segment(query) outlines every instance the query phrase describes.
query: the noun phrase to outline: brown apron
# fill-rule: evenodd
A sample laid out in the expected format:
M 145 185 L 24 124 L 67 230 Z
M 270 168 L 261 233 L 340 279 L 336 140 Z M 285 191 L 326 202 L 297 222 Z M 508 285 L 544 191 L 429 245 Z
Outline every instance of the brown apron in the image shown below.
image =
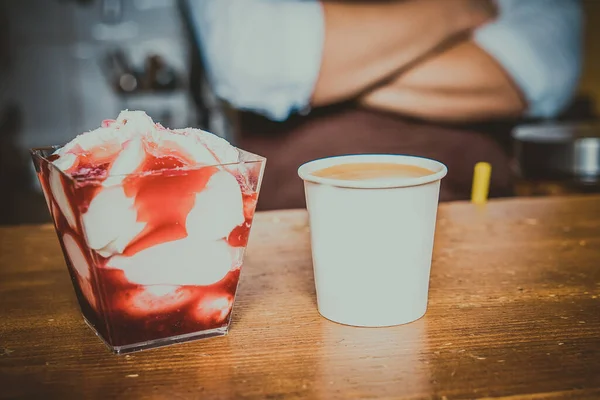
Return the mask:
M 442 183 L 440 197 L 441 201 L 463 200 L 469 199 L 474 165 L 481 160 L 491 163 L 493 168 L 489 197 L 509 196 L 512 192 L 512 183 L 506 139 L 509 131 L 506 127 L 496 129 L 473 127 L 442 126 L 409 119 L 390 114 L 376 112 L 346 105 L 315 110 L 307 117 L 296 116 L 281 124 L 250 114 L 241 114 L 239 121 L 238 145 L 242 148 L 266 157 L 267 163 L 258 206 L 260 210 L 295 208 L 305 207 L 303 184 L 296 172 L 301 164 L 313 159 L 343 154 L 376 153 L 406 154 L 427 157 L 443 162 L 448 168 L 448 174 Z

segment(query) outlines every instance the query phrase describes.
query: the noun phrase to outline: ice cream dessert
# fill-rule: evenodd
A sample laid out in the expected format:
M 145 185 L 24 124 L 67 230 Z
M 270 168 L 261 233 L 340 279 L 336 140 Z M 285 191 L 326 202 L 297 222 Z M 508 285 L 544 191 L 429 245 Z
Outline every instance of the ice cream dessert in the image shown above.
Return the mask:
M 197 129 L 174 130 L 165 128 L 140 111 L 124 111 L 114 120 L 105 120 L 100 128 L 80 135 L 64 146 L 50 152 L 33 151 L 38 174 L 85 318 L 103 339 L 117 352 L 146 347 L 163 341 L 181 341 L 191 337 L 222 334 L 227 331 L 242 262 L 255 208 L 265 160 L 236 148 L 216 135 Z

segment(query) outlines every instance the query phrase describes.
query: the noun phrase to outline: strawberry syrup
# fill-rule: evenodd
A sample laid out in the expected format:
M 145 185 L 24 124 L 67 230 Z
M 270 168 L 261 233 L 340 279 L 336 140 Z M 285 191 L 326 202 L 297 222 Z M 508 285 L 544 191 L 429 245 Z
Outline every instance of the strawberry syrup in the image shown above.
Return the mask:
M 62 214 L 49 188 L 50 165 L 46 159 L 38 160 L 40 173 L 38 177 L 47 194 L 48 203 L 83 315 L 105 341 L 112 346 L 123 346 L 225 327 L 229 324 L 233 302 L 240 274 L 240 267 L 235 265 L 220 282 L 207 286 L 170 286 L 166 285 L 146 286 L 131 283 L 125 277 L 123 271 L 104 267 L 108 261 L 87 246 L 81 224 L 81 214 L 86 212 L 91 201 L 104 188 L 100 185 L 106 177 L 110 162 L 98 164 L 90 157 L 82 157 L 70 177 L 85 177 L 85 180 L 70 179 L 61 175 L 62 184 L 77 220 L 77 227 L 72 229 Z M 176 156 L 158 157 L 148 154 L 140 169 L 144 174 L 134 173 L 122 181 L 126 196 L 134 198 L 139 222 L 146 222 L 146 228 L 125 248 L 124 255 L 129 256 L 155 245 L 187 237 L 185 226 L 186 217 L 194 205 L 196 195 L 204 189 L 211 176 L 220 169 L 213 166 L 187 170 L 178 169 L 187 164 Z M 243 193 L 245 222 L 232 230 L 227 239 L 231 246 L 244 248 L 247 244 L 257 199 L 257 192 Z M 76 267 L 63 238 L 65 234 L 72 235 L 85 258 Z M 87 261 L 90 271 L 89 278 L 84 278 L 77 272 Z M 53 162 L 58 156 L 52 156 L 47 159 Z M 254 182 L 259 177 L 250 177 Z

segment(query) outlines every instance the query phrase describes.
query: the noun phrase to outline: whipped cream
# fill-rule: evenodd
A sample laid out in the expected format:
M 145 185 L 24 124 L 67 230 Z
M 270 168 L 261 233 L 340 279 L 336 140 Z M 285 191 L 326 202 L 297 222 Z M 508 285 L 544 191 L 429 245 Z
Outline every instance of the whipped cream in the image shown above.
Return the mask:
M 64 234 L 62 238 L 62 242 L 73 269 L 77 276 L 78 283 L 83 296 L 85 297 L 92 308 L 97 309 L 98 307 L 98 303 L 91 284 L 91 277 L 90 266 L 85 256 L 85 254 L 82 248 L 73 235 L 69 234 Z
M 73 232 L 80 233 L 88 248 L 103 258 L 102 267 L 121 270 L 128 281 L 134 284 L 158 288 L 165 287 L 176 304 L 184 293 L 178 288 L 188 285 L 211 285 L 223 279 L 229 271 L 240 266 L 242 254 L 237 247 L 229 245 L 227 239 L 233 230 L 245 223 L 244 204 L 241 185 L 244 170 L 223 165 L 239 163 L 239 151 L 222 138 L 198 129 L 166 129 L 141 111 L 122 111 L 115 120 L 105 120 L 100 128 L 80 135 L 54 153 L 54 167 L 49 174 L 49 189 L 59 209 Z M 63 242 L 82 286 L 89 286 L 90 269 L 79 243 L 71 233 L 63 234 Z M 71 192 L 69 176 L 75 177 L 82 182 L 91 182 L 93 195 L 83 206 Z M 143 292 L 138 299 L 140 303 L 151 302 L 152 292 Z M 180 170 L 181 174 L 160 176 L 155 181 L 156 172 Z M 161 235 L 165 232 L 179 231 L 163 240 Z M 84 294 L 92 304 L 96 302 L 89 292 Z M 148 244 L 139 246 L 139 242 L 149 237 Z M 163 205 L 163 198 L 173 203 Z
M 153 121 L 148 115 L 141 111 L 122 111 L 115 120 L 105 120 L 100 128 L 79 135 L 54 153 L 61 157 L 52 163 L 59 169 L 68 173 L 73 171 L 84 158 L 89 159 L 98 164 L 110 161 L 111 165 L 108 171 L 108 176 L 126 175 L 135 172 L 143 160 L 145 152 L 160 155 L 174 154 L 181 158 L 189 165 L 213 165 L 233 163 L 238 162 L 239 156 L 237 149 L 224 139 L 203 130 L 191 128 L 170 130 Z

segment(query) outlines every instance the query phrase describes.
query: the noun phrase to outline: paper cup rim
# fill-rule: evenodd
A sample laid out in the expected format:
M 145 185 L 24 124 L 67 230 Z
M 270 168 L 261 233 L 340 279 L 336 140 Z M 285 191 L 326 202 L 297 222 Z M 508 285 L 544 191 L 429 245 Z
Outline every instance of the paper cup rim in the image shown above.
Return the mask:
M 310 161 L 301 165 L 298 169 L 298 174 L 303 181 L 314 183 L 346 188 L 365 189 L 374 189 L 397 188 L 417 186 L 423 185 L 438 181 L 445 177 L 447 173 L 447 167 L 442 163 L 438 161 L 424 157 L 396 154 L 361 154 L 359 155 L 344 155 L 322 158 Z M 314 176 L 312 173 L 321 169 L 344 163 L 372 163 L 374 162 L 395 163 L 423 167 L 431 170 L 435 173 L 426 176 L 414 178 L 392 178 L 384 180 L 370 181 L 371 180 L 357 181 L 336 179 Z

